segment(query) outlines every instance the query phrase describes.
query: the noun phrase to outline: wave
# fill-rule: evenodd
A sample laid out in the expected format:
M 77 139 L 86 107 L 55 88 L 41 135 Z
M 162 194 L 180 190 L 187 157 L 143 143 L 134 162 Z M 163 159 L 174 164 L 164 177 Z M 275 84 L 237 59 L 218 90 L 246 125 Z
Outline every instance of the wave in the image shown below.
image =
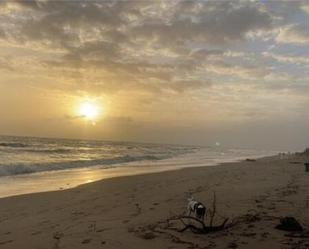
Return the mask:
M 6 176 L 24 174 L 47 171 L 61 170 L 86 167 L 99 166 L 103 168 L 117 166 L 122 163 L 147 160 L 157 160 L 171 158 L 183 154 L 191 153 L 197 150 L 197 147 L 192 146 L 170 145 L 147 144 L 128 142 L 97 141 L 87 140 L 50 139 L 44 138 L 20 137 L 14 137 L 0 136 L 0 176 Z
M 2 142 L 4 143 L 0 143 L 0 147 L 11 148 L 15 148 L 19 150 L 22 149 L 23 152 L 38 153 L 43 153 L 50 154 L 48 153 L 54 154 L 58 154 L 56 153 L 62 154 L 71 153 L 69 152 L 74 152 L 74 149 L 66 148 L 46 148 L 46 149 L 38 147 L 33 147 L 33 146 L 22 143 L 8 143 Z
M 69 153 L 75 150 L 69 149 L 64 149 L 66 148 L 60 149 L 42 149 L 34 148 L 36 149 L 31 149 L 23 150 L 27 152 L 40 153 L 53 153 L 57 154 L 58 153 L 60 154 Z
M 111 165 L 116 164 L 131 162 L 137 161 L 152 160 L 161 160 L 166 158 L 164 157 L 159 157 L 148 155 L 144 156 L 134 157 L 127 155 L 125 156 L 107 159 L 82 160 L 62 162 L 39 163 L 28 165 L 30 164 L 20 164 L 0 165 L 0 176 L 6 176 L 26 174 L 40 172 L 61 170 L 86 167 L 99 166 L 105 166 L 107 167 Z
M 29 145 L 23 143 L 15 142 L 1 142 L 0 145 L 2 147 L 11 147 L 15 148 L 26 147 Z

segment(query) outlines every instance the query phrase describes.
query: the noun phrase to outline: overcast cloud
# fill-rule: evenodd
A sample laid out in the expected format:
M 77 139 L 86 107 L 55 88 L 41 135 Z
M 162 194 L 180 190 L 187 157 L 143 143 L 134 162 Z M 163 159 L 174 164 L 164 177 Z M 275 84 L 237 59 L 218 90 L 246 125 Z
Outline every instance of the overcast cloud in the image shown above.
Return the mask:
M 36 89 L 43 95 L 47 92 L 60 96 L 81 96 L 86 94 L 100 98 L 108 96 L 118 109 L 129 107 L 127 113 L 111 115 L 110 120 L 132 120 L 131 124 L 133 133 L 135 123 L 139 130 L 142 124 L 147 134 L 147 123 L 150 128 L 163 121 L 162 128 L 172 120 L 176 125 L 179 120 L 187 127 L 197 127 L 201 132 L 209 126 L 222 122 L 228 127 L 232 122 L 238 132 L 246 126 L 246 121 L 253 128 L 252 122 L 266 120 L 270 129 L 275 129 L 278 119 L 283 121 L 295 118 L 304 125 L 308 123 L 309 118 L 306 114 L 308 107 L 309 31 L 309 4 L 305 1 L 158 1 L 0 1 L 0 71 L 2 75 L 0 82 L 0 95 L 13 90 L 13 83 Z M 178 133 L 186 132 L 186 143 L 194 143 L 194 135 L 190 141 L 190 129 L 181 127 Z M 173 135 L 174 142 L 184 142 L 181 138 Z M 5 134 L 9 126 L 9 121 L 2 128 Z M 178 114 L 184 111 L 188 116 Z M 158 134 L 164 133 L 160 127 Z M 203 139 L 207 145 L 207 135 Z M 133 139 L 129 135 L 125 139 Z M 221 132 L 225 129 L 223 124 Z

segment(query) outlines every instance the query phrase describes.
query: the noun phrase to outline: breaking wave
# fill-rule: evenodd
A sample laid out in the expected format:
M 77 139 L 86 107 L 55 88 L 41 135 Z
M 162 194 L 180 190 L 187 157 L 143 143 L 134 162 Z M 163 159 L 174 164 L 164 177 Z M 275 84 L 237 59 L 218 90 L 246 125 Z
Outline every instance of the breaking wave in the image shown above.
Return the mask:
M 154 156 L 150 156 L 132 157 L 128 155 L 116 158 L 108 159 L 84 160 L 80 160 L 65 162 L 61 162 L 39 163 L 30 165 L 24 164 L 1 165 L 0 170 L 0 176 L 5 176 L 22 174 L 26 174 L 47 171 L 62 170 L 75 168 L 88 167 L 97 166 L 99 165 L 103 167 L 109 167 L 114 164 L 118 164 L 137 161 L 148 160 L 159 160 L 164 158 L 159 158 Z
M 153 161 L 170 158 L 183 154 L 193 152 L 198 149 L 195 147 L 170 145 L 147 144 L 124 142 L 92 141 L 86 140 L 78 140 L 56 139 L 16 137 L 8 137 L 0 136 L 0 176 L 6 176 L 48 171 L 61 170 L 77 168 L 98 166 L 105 168 L 125 163 L 137 161 Z
M 27 147 L 27 144 L 15 142 L 2 142 L 1 144 L 0 142 L 0 147 L 5 147 L 20 148 Z

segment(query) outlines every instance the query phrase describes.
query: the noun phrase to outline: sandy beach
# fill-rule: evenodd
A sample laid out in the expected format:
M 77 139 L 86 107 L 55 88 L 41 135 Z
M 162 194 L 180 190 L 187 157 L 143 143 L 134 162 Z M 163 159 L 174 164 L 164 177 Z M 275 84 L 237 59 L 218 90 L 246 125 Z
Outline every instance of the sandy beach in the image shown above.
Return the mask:
M 309 248 L 309 238 L 305 236 L 292 237 L 290 232 L 281 231 L 274 228 L 279 222 L 279 218 L 283 216 L 294 216 L 306 230 L 309 226 L 309 174 L 304 171 L 304 162 L 309 161 L 309 157 L 291 156 L 287 158 L 276 156 L 250 161 L 245 161 L 234 163 L 227 163 L 212 167 L 199 167 L 156 173 L 107 179 L 87 184 L 74 188 L 66 190 L 23 195 L 0 199 L 0 249 L 11 249 L 31 248 L 36 249 L 97 248 L 204 248 Z M 186 210 L 187 198 L 192 195 L 207 206 L 211 206 L 214 190 L 217 198 L 217 209 L 218 215 L 214 223 L 218 224 L 222 222 L 223 217 L 227 217 L 231 220 L 254 213 L 255 219 L 243 221 L 228 229 L 215 233 L 204 235 L 197 235 L 188 230 L 181 233 L 172 228 L 183 228 L 182 224 L 167 222 L 169 218 L 181 214 Z
M 309 0 L 73 0 L 0 0 L 0 249 L 249 249 L 309 249 Z

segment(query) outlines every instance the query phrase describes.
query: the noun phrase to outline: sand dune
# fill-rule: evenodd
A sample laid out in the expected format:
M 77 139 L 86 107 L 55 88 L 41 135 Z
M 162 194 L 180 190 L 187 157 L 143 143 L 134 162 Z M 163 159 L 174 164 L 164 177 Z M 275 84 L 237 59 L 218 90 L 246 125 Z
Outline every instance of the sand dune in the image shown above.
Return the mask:
M 213 167 L 192 168 L 166 172 L 107 179 L 67 190 L 18 196 L 0 199 L 0 248 L 9 249 L 31 248 L 35 249 L 98 248 L 168 248 L 309 248 L 309 237 L 298 238 L 286 237 L 290 233 L 274 229 L 281 216 L 293 216 L 298 219 L 305 228 L 309 228 L 309 172 L 305 174 L 303 162 L 309 161 L 309 157 L 299 156 L 291 156 L 287 158 L 283 158 L 275 157 L 237 163 L 229 163 Z M 196 235 L 188 231 L 182 233 L 172 230 L 166 221 L 170 217 L 183 213 L 186 208 L 187 198 L 192 195 L 208 206 L 212 203 L 213 191 L 216 192 L 218 213 L 222 216 L 232 218 L 243 216 L 251 212 L 255 212 L 257 219 L 241 223 L 224 231 L 207 235 Z M 220 223 L 222 218 L 218 217 L 215 223 Z

